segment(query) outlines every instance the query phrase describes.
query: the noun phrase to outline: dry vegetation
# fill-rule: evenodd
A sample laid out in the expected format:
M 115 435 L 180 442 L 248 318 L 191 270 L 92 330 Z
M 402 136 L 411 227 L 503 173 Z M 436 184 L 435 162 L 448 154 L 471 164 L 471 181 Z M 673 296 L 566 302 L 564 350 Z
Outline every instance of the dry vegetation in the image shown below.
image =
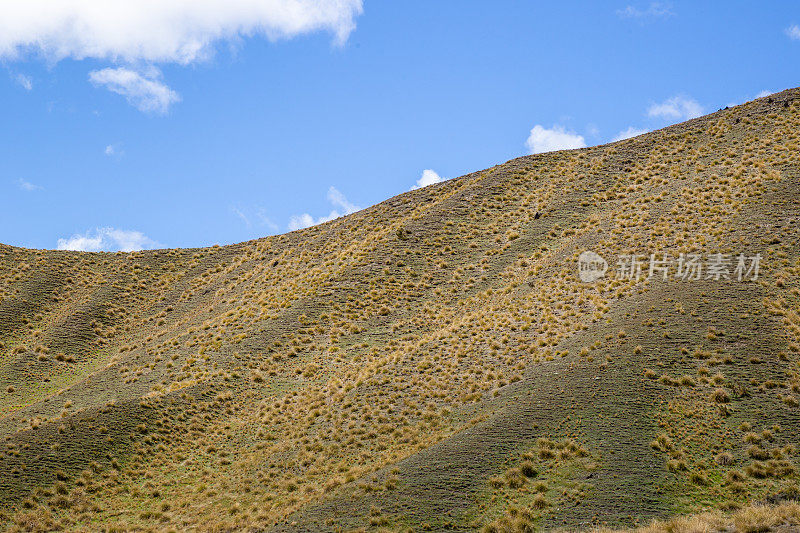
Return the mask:
M 653 520 L 649 525 L 635 529 L 636 533 L 705 532 L 729 532 L 756 533 L 768 531 L 795 531 L 800 528 L 800 505 L 796 502 L 787 502 L 776 505 L 751 505 L 733 512 L 711 511 L 689 516 L 672 518 L 667 520 Z M 611 530 L 601 529 L 597 533 L 612 533 Z
M 746 509 L 734 515 L 708 514 L 696 520 L 755 524 L 765 512 L 749 503 L 794 498 L 798 491 L 797 436 L 800 431 L 800 257 L 798 247 L 800 156 L 800 90 L 792 90 L 627 141 L 599 147 L 527 157 L 390 199 L 382 204 L 314 228 L 226 247 L 109 254 L 39 251 L 0 246 L 0 523 L 12 531 L 353 530 L 514 530 L 635 526 L 650 520 L 709 509 Z M 619 253 L 762 253 L 758 282 L 605 279 L 588 285 L 577 278 L 576 257 L 589 248 L 613 260 Z M 682 530 L 671 522 L 655 522 L 655 530 Z

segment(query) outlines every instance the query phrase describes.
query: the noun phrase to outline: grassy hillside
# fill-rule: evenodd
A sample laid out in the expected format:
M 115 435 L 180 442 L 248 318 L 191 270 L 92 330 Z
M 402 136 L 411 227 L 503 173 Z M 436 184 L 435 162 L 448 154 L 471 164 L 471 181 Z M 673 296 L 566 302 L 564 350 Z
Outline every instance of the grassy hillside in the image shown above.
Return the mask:
M 656 519 L 797 496 L 800 423 L 800 221 L 800 90 L 794 89 L 626 141 L 590 148 L 520 158 L 488 169 L 398 196 L 361 212 L 310 229 L 225 247 L 108 254 L 0 248 L 0 523 L 12 530 L 294 531 L 353 530 L 510 530 L 638 526 Z M 758 280 L 645 278 L 624 280 L 614 274 L 618 253 L 762 254 Z M 578 279 L 578 254 L 591 249 L 610 261 L 607 278 L 588 284 Z

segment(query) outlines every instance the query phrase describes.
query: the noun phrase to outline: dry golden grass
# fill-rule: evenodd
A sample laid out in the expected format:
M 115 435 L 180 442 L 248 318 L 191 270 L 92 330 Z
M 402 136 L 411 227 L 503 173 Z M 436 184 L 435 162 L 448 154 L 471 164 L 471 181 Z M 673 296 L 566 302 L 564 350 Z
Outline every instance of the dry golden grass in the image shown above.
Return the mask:
M 718 511 L 706 512 L 689 516 L 678 517 L 666 520 L 654 520 L 646 526 L 634 529 L 595 529 L 599 533 L 607 533 L 629 531 L 634 531 L 638 533 L 712 533 L 721 532 L 756 533 L 772 531 L 796 531 L 800 526 L 800 504 L 796 502 L 786 502 L 778 505 L 751 505 L 729 513 Z
M 3 484 L 10 517 L 31 521 L 30 504 L 69 528 L 214 529 L 268 528 L 336 497 L 344 498 L 355 527 L 393 527 L 392 505 L 366 506 L 362 502 L 408 497 L 409 480 L 386 470 L 486 423 L 497 409 L 513 404 L 509 391 L 530 391 L 530 377 L 556 369 L 565 392 L 553 400 L 552 418 L 526 443 L 536 442 L 524 458 L 499 459 L 469 484 L 498 498 L 483 515 L 511 530 L 554 519 L 554 509 L 591 507 L 585 487 L 566 479 L 569 465 L 587 475 L 589 448 L 600 457 L 595 481 L 613 461 L 614 440 L 580 432 L 609 413 L 591 410 L 598 389 L 615 386 L 615 398 L 626 399 L 632 385 L 650 394 L 651 404 L 627 415 L 636 419 L 644 410 L 652 425 L 629 438 L 642 445 L 630 460 L 654 465 L 649 474 L 699 498 L 745 503 L 749 491 L 765 497 L 796 481 L 793 426 L 778 431 L 773 423 L 792 424 L 800 383 L 800 327 L 796 231 L 781 213 L 791 207 L 792 170 L 800 167 L 797 145 L 800 111 L 794 103 L 771 118 L 755 106 L 739 108 L 618 145 L 525 158 L 387 201 L 364 212 L 304 231 L 226 247 L 119 254 L 80 254 L 0 248 L 0 389 Z M 573 269 L 578 254 L 589 246 L 610 255 L 666 250 L 676 253 L 738 251 L 755 240 L 750 214 L 774 230 L 755 306 L 744 296 L 681 291 L 662 302 L 657 282 L 617 279 L 581 284 Z M 655 292 L 650 301 L 666 304 L 664 315 L 626 304 Z M 596 386 L 571 389 L 574 369 L 590 372 Z M 742 315 L 749 320 L 769 316 L 757 338 L 751 339 Z M 58 477 L 48 458 L 69 458 Z M 445 518 L 432 511 L 424 519 L 444 527 Z M 586 410 L 586 418 L 568 417 L 575 404 Z M 416 493 L 417 506 L 434 505 Z M 619 378 L 630 365 L 636 378 Z M 525 501 L 510 506 L 501 496 Z M 758 347 L 743 355 L 740 345 Z

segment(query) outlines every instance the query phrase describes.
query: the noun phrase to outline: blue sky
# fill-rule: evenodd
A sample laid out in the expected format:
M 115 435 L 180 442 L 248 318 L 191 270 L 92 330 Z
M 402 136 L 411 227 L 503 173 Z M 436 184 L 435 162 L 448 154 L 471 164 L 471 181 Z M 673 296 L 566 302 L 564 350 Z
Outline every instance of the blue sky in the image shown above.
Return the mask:
M 34 248 L 119 249 L 202 246 L 237 242 L 300 227 L 371 205 L 416 186 L 482 169 L 531 152 L 606 143 L 622 135 L 655 129 L 771 92 L 800 85 L 800 7 L 794 2 L 726 2 L 724 9 L 714 2 L 528 2 L 304 0 L 205 0 L 202 10 L 191 0 L 125 2 L 65 0 L 55 11 L 47 0 L 11 0 L 0 7 L 0 242 Z

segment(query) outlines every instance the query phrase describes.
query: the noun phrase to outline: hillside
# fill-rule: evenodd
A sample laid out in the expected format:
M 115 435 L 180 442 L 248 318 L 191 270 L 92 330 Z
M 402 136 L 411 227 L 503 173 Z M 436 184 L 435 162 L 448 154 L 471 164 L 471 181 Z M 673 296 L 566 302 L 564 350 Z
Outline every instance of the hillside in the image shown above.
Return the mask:
M 797 496 L 800 426 L 800 202 L 800 89 L 793 89 L 642 136 L 598 147 L 529 156 L 395 197 L 375 206 L 317 227 L 230 246 L 126 253 L 86 253 L 0 247 L 0 520 L 10 530 L 296 531 L 355 530 L 514 530 L 637 526 L 658 519 Z M 647 276 L 651 254 L 730 254 L 730 279 Z M 589 249 L 609 261 L 607 277 L 587 283 L 578 278 L 578 256 Z M 647 255 L 639 280 L 616 275 L 619 254 Z M 738 255 L 761 256 L 758 275 L 738 281 L 734 269 Z

